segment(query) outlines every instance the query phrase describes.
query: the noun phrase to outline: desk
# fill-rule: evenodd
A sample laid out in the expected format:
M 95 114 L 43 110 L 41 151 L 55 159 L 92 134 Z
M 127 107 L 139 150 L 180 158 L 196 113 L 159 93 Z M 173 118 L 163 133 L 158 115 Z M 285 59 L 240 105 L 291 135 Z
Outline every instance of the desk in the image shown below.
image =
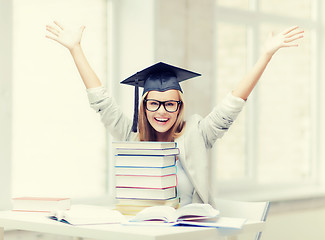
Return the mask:
M 0 214 L 0 240 L 4 240 L 4 229 L 9 228 L 13 229 L 68 236 L 107 240 L 160 240 L 177 240 L 184 239 L 189 240 L 206 239 L 204 240 L 212 239 L 216 240 L 225 238 L 226 237 L 235 237 L 240 234 L 247 233 L 256 233 L 262 231 L 264 227 L 265 222 L 257 222 L 247 221 L 244 227 L 240 230 L 197 227 L 167 227 L 137 226 L 124 226 L 120 224 L 112 224 L 85 226 L 72 226 L 64 223 L 58 222 L 48 219 L 44 213 L 27 213 L 7 211 L 2 211 Z

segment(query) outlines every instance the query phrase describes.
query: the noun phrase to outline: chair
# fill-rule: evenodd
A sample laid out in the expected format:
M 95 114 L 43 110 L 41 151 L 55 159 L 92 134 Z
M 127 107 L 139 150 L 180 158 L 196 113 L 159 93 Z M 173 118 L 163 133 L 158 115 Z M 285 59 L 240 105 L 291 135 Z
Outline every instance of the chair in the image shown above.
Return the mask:
M 220 216 L 226 217 L 243 218 L 256 221 L 265 221 L 267 216 L 270 204 L 269 202 L 250 202 L 238 201 L 222 199 L 215 198 L 214 201 L 215 206 L 219 211 L 220 209 Z M 261 232 L 257 233 L 254 239 L 259 240 L 261 236 Z

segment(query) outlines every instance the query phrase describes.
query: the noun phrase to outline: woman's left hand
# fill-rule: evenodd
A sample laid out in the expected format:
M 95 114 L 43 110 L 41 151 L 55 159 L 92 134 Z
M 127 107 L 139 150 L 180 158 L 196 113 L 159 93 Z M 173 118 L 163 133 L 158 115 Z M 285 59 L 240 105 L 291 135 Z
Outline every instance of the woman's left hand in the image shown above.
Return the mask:
M 264 49 L 264 53 L 270 56 L 274 56 L 272 55 L 281 48 L 286 47 L 298 47 L 297 40 L 304 37 L 303 32 L 304 34 L 304 30 L 299 28 L 298 26 L 293 26 L 291 27 L 286 29 L 280 33 L 276 35 L 275 36 L 273 32 L 271 32 L 268 39 L 265 44 Z

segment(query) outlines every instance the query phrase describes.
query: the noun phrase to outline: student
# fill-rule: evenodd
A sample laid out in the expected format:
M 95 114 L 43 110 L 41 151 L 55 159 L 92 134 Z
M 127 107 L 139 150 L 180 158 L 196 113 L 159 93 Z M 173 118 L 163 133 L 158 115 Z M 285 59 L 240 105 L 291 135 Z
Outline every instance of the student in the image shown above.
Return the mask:
M 213 198 L 209 192 L 211 188 L 209 180 L 209 168 L 208 151 L 213 145 L 217 139 L 223 136 L 244 106 L 246 100 L 257 83 L 273 55 L 281 48 L 298 46 L 297 40 L 303 37 L 303 30 L 296 26 L 291 27 L 276 35 L 271 33 L 257 62 L 253 67 L 226 97 L 213 109 L 209 115 L 203 118 L 195 114 L 185 122 L 183 116 L 185 105 L 179 83 L 180 82 L 200 75 L 195 73 L 163 63 L 158 63 L 139 72 L 121 82 L 139 87 L 144 87 L 143 95 L 140 102 L 139 123 L 137 123 L 138 113 L 138 107 L 136 103 L 133 123 L 123 114 L 114 100 L 107 92 L 90 66 L 83 52 L 80 43 L 85 26 L 74 31 L 70 31 L 54 20 L 54 24 L 45 26 L 48 32 L 47 37 L 56 41 L 61 44 L 69 50 L 74 60 L 83 81 L 86 87 L 91 107 L 100 113 L 102 121 L 116 140 L 125 141 L 176 141 L 180 151 L 177 163 L 178 193 L 180 200 L 180 206 L 193 202 L 211 203 L 214 207 Z

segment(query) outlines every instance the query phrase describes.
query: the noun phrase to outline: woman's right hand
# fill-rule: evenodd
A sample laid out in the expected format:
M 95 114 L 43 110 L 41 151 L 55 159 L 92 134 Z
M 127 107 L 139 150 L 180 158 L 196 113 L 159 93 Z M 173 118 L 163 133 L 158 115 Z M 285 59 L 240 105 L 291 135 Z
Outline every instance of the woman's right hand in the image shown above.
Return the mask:
M 76 47 L 80 46 L 81 38 L 82 38 L 82 34 L 85 28 L 85 26 L 81 26 L 80 28 L 75 30 L 69 29 L 67 29 L 61 24 L 56 21 L 54 21 L 54 25 L 46 25 L 46 29 L 49 34 L 46 35 L 46 37 L 53 40 L 58 42 L 71 51 Z

